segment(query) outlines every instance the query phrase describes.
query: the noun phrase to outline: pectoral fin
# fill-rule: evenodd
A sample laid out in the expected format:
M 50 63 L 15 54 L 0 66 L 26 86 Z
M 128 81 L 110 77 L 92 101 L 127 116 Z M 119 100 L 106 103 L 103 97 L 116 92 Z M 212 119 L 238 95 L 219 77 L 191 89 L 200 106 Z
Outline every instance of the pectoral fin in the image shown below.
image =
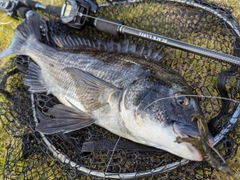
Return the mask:
M 95 118 L 89 114 L 86 113 L 71 107 L 68 107 L 64 105 L 60 104 L 58 104 L 48 110 L 47 114 L 54 117 L 50 118 L 41 114 L 40 115 L 40 119 L 42 119 L 40 123 L 37 127 L 36 129 L 44 134 L 52 134 L 62 132 L 62 133 L 66 133 L 80 129 L 88 126 L 94 123 L 95 122 Z
M 71 75 L 74 81 L 78 97 L 78 101 L 82 104 L 87 111 L 91 111 L 95 110 L 108 103 L 109 96 L 112 92 L 117 91 L 118 91 L 118 88 L 109 83 L 102 80 L 96 77 L 89 73 L 76 68 L 70 67 L 63 69 L 66 71 Z

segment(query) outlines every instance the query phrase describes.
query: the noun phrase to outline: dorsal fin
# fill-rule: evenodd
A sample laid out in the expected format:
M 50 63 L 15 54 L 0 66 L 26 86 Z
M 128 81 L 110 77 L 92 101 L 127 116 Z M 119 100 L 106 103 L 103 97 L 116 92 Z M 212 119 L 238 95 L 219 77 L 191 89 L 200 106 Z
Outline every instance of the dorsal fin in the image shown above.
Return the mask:
M 78 36 L 74 36 L 66 35 L 60 34 L 62 35 L 54 35 L 53 39 L 56 45 L 60 48 L 66 50 L 77 49 L 83 47 L 95 48 L 95 49 L 107 51 L 112 52 L 117 51 L 115 52 L 128 53 L 132 53 L 137 55 L 144 56 L 158 62 L 162 60 L 164 55 L 161 54 L 162 50 L 162 48 L 158 49 L 160 50 L 154 51 L 152 49 L 150 44 L 150 46 L 136 45 L 135 43 L 131 43 L 127 40 L 125 40 L 121 42 L 107 41 L 95 40 Z

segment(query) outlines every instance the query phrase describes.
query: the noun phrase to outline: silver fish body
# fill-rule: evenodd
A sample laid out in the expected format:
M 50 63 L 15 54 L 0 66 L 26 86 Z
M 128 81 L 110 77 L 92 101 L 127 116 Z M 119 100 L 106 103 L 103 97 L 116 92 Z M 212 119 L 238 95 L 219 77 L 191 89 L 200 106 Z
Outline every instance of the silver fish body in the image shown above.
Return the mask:
M 120 136 L 139 143 L 151 146 L 168 151 L 178 156 L 192 160 L 201 161 L 203 157 L 198 150 L 192 145 L 186 142 L 179 144 L 175 142 L 177 137 L 197 137 L 198 131 L 196 122 L 191 122 L 191 114 L 202 114 L 201 110 L 196 99 L 188 96 L 193 94 L 190 88 L 181 76 L 169 69 L 148 61 L 142 57 L 135 54 L 126 54 L 119 52 L 114 52 L 102 51 L 97 49 L 81 47 L 81 54 L 77 54 L 58 51 L 38 41 L 36 32 L 38 29 L 37 24 L 38 18 L 34 13 L 17 27 L 11 46 L 1 54 L 1 57 L 12 54 L 28 55 L 34 60 L 36 64 L 30 63 L 29 68 L 31 72 L 24 80 L 25 84 L 30 86 L 30 91 L 35 92 L 44 92 L 51 93 L 58 98 L 63 105 L 57 105 L 49 110 L 49 113 L 57 118 L 50 120 L 42 120 L 38 128 L 38 130 L 46 134 L 61 132 L 68 132 L 79 129 L 94 123 Z M 211 134 L 208 141 L 212 142 Z

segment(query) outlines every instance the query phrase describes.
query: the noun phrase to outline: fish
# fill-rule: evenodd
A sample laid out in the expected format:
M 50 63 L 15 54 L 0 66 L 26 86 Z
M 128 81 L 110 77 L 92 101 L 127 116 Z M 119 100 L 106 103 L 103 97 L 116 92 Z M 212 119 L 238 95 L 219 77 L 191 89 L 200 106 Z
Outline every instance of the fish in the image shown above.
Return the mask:
M 35 128 L 44 134 L 65 133 L 77 130 L 95 124 L 119 136 L 138 143 L 164 150 L 180 157 L 195 161 L 202 161 L 203 156 L 194 145 L 188 142 L 176 143 L 176 137 L 193 138 L 199 136 L 198 127 L 196 122 L 191 121 L 192 114 L 196 114 L 203 115 L 202 111 L 196 98 L 190 95 L 194 94 L 192 90 L 183 77 L 171 69 L 151 60 L 150 54 L 154 55 L 155 60 L 162 57 L 157 53 L 148 53 L 146 56 L 141 53 L 137 53 L 136 47 L 128 44 L 124 47 L 115 43 L 116 49 L 126 49 L 119 51 L 110 51 L 108 47 L 110 47 L 109 43 L 102 49 L 94 48 L 92 43 L 86 40 L 84 41 L 88 46 L 79 47 L 80 53 L 75 53 L 63 51 L 49 46 L 41 42 L 41 35 L 39 29 L 40 16 L 35 13 L 33 13 L 20 23 L 16 29 L 11 43 L 8 48 L 3 51 L 0 56 L 1 58 L 12 54 L 29 56 L 33 61 L 29 63 L 28 74 L 24 77 L 23 81 L 25 85 L 29 86 L 29 91 L 33 93 L 43 93 L 52 94 L 63 104 L 57 104 L 49 109 L 47 114 L 54 118 L 42 118 L 40 124 Z M 60 38 L 55 38 L 56 44 L 63 47 L 75 41 L 65 41 Z M 208 137 L 209 144 L 213 144 L 213 138 L 209 132 Z M 130 47 L 132 53 L 124 53 Z M 143 53 L 143 48 L 139 50 Z

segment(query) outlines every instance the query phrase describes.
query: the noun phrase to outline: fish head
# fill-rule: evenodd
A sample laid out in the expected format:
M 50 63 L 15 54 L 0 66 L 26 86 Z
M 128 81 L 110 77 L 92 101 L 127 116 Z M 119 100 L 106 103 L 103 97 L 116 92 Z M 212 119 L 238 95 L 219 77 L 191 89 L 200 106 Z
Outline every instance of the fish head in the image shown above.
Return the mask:
M 177 83 L 171 82 L 171 84 L 159 83 L 152 83 L 145 80 L 136 84 L 125 93 L 124 101 L 125 107 L 125 113 L 133 118 L 126 120 L 125 125 L 133 135 L 138 142 L 164 150 L 186 159 L 197 161 L 200 161 L 204 158 L 194 145 L 188 142 L 177 143 L 176 141 L 177 137 L 186 138 L 196 138 L 199 134 L 197 123 L 196 121 L 192 121 L 192 115 L 195 114 L 202 116 L 203 114 L 196 97 L 194 97 L 190 87 L 186 83 L 177 81 Z M 213 139 L 210 133 L 208 140 L 211 146 L 213 143 Z
M 202 111 L 199 105 L 199 103 L 197 99 L 190 91 L 186 91 L 184 92 L 182 88 L 180 92 L 177 88 L 176 90 L 171 92 L 171 90 L 169 95 L 173 97 L 170 101 L 166 101 L 164 104 L 165 110 L 166 108 L 165 115 L 167 117 L 166 126 L 170 126 L 171 129 L 174 134 L 172 135 L 182 138 L 190 138 L 194 143 L 194 139 L 197 139 L 200 134 L 198 127 L 197 121 L 200 121 L 204 119 L 196 119 L 192 117 L 196 116 L 196 115 L 204 118 L 203 115 Z M 180 148 L 186 148 L 187 150 L 179 152 L 180 156 L 185 158 L 188 159 L 196 161 L 200 161 L 203 159 L 202 155 L 196 147 L 192 144 L 188 142 L 183 142 L 178 145 L 183 146 L 185 146 Z M 206 143 L 207 143 L 211 146 L 213 146 L 214 142 L 213 136 L 209 132 L 206 139 Z M 178 148 L 176 147 L 171 147 L 174 148 Z

